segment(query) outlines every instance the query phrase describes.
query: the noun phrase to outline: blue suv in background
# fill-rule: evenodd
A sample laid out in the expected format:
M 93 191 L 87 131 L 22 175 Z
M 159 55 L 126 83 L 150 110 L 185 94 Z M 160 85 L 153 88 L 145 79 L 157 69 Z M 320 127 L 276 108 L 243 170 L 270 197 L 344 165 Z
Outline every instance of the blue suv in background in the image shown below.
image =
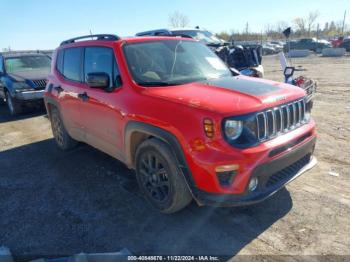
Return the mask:
M 16 115 L 22 113 L 25 105 L 39 104 L 43 104 L 43 95 L 51 65 L 51 58 L 45 54 L 37 53 L 28 53 L 8 52 L 6 53 L 0 53 L 0 102 L 6 102 L 8 108 L 11 115 Z

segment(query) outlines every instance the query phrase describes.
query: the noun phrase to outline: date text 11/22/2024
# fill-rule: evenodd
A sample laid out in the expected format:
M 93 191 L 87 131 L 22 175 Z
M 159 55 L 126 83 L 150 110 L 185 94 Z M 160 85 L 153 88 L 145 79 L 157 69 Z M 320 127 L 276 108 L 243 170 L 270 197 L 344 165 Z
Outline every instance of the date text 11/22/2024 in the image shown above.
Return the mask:
M 199 255 L 201 256 L 128 256 L 128 261 L 218 261 L 220 260 L 219 257 L 215 256 Z

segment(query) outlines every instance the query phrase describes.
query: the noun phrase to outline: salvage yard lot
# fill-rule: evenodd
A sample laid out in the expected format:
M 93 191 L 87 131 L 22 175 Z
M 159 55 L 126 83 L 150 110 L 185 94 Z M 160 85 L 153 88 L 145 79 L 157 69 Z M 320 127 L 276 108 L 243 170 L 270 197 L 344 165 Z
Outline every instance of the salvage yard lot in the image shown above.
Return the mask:
M 162 215 L 148 205 L 138 191 L 134 174 L 118 161 L 86 145 L 82 145 L 70 152 L 61 152 L 53 141 L 49 122 L 42 112 L 33 112 L 19 118 L 10 118 L 4 105 L 0 107 L 0 246 L 5 245 L 18 257 L 58 256 L 82 252 L 109 252 L 127 248 L 134 254 L 203 254 L 232 256 L 238 254 L 322 255 L 327 254 L 350 255 L 350 121 L 350 56 L 342 58 L 326 58 L 311 56 L 310 58 L 294 59 L 293 64 L 307 69 L 303 74 L 318 81 L 318 90 L 313 111 L 313 115 L 317 123 L 318 141 L 315 154 L 319 162 L 316 167 L 296 180 L 269 200 L 253 206 L 237 208 L 221 208 L 199 207 L 193 204 L 181 212 L 171 215 Z M 263 58 L 266 78 L 281 81 L 282 76 L 277 55 Z M 340 176 L 330 176 L 329 171 L 337 172 Z

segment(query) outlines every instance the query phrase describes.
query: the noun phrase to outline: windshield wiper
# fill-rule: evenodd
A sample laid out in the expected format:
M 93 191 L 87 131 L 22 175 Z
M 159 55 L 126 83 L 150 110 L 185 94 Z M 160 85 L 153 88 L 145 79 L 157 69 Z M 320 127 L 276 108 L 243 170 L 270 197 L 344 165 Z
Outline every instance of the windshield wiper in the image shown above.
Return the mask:
M 150 82 L 138 82 L 138 85 L 145 86 L 170 86 L 183 84 L 181 83 L 166 82 L 164 81 L 154 81 Z
M 142 82 L 138 82 L 138 85 L 147 87 L 166 86 L 170 86 L 183 85 L 195 82 L 203 82 L 207 81 L 224 77 L 226 77 L 228 76 L 224 74 L 217 77 L 198 77 L 194 78 L 184 79 L 181 81 L 176 81 L 178 82 L 172 81 L 158 81 Z

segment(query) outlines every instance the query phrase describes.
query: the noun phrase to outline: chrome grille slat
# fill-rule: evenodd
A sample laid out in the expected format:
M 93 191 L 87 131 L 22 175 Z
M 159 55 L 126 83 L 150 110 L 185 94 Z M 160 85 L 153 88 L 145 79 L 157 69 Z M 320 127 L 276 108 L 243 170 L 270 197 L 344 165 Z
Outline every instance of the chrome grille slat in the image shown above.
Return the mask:
M 299 123 L 297 124 L 301 124 L 302 122 L 302 101 L 301 100 L 297 102 L 298 106 L 298 108 L 299 110 L 298 109 L 299 115 Z
M 280 114 L 281 124 L 279 132 L 283 132 L 283 123 L 284 125 L 283 112 L 281 106 L 279 109 Z
M 272 110 L 267 110 L 266 112 L 267 128 L 267 136 L 271 137 L 272 136 L 274 135 L 275 131 L 275 118 Z
M 283 128 L 282 131 L 284 131 L 288 129 L 288 124 L 289 120 L 288 115 L 288 110 L 286 106 L 287 105 L 284 105 L 280 107 L 282 111 L 283 124 Z
M 305 121 L 305 116 L 306 104 L 305 100 L 302 100 L 302 118 L 301 118 L 304 123 Z
M 277 132 L 276 133 L 277 126 L 276 119 L 275 110 L 272 110 L 273 125 L 273 134 L 271 135 L 275 136 Z
M 264 119 L 263 117 L 264 123 L 264 140 L 267 136 L 267 123 L 266 112 L 264 112 L 263 115 Z
M 295 111 L 294 104 L 289 104 L 288 106 L 290 110 L 290 128 L 293 128 L 294 127 L 295 119 Z
M 282 132 L 283 130 L 283 122 L 282 109 L 279 107 L 275 107 L 277 108 L 274 108 L 275 119 L 276 123 L 276 131 L 275 129 L 276 134 Z
M 300 115 L 299 102 L 297 102 L 293 104 L 295 109 L 295 125 L 299 125 L 300 119 Z
M 285 104 L 256 114 L 257 132 L 257 136 L 259 141 L 267 140 L 274 137 L 278 134 L 285 133 L 296 128 L 305 123 L 305 116 L 306 104 L 305 99 L 300 99 L 291 103 Z
M 294 103 L 292 104 L 293 112 L 293 125 L 294 127 L 297 123 L 297 120 L 296 115 L 297 117 L 296 109 L 297 111 L 296 107 L 296 103 Z
M 286 106 L 287 112 L 287 125 L 286 129 L 288 130 L 290 128 L 291 124 L 290 110 L 289 105 Z

